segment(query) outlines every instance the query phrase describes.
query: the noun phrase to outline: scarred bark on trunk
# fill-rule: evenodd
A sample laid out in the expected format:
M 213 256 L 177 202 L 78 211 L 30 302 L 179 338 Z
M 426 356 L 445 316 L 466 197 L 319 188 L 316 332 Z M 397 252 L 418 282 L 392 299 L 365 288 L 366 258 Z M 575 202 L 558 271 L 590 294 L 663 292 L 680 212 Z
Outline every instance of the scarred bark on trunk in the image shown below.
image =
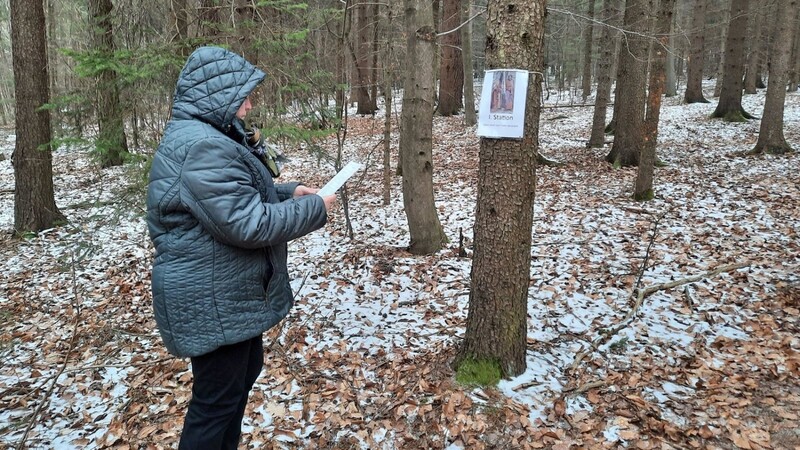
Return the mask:
M 526 365 L 527 300 L 530 271 L 530 253 L 541 91 L 543 55 L 545 0 L 489 0 L 487 13 L 486 61 L 489 69 L 511 67 L 530 70 L 530 80 L 527 92 L 523 140 L 481 138 L 477 206 L 474 230 L 474 250 L 468 315 L 464 341 L 457 360 L 489 360 L 497 363 L 503 376 L 514 376 L 524 372 Z

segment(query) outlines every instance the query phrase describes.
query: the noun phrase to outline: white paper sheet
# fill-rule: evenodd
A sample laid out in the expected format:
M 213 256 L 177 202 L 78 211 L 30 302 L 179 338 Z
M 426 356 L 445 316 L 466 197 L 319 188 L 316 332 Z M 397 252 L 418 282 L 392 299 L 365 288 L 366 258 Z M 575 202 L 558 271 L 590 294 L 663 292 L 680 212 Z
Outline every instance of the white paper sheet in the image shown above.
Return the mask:
M 341 188 L 349 178 L 353 176 L 353 175 L 364 166 L 356 162 L 351 161 L 336 174 L 317 194 L 321 196 L 327 196 L 333 194 Z

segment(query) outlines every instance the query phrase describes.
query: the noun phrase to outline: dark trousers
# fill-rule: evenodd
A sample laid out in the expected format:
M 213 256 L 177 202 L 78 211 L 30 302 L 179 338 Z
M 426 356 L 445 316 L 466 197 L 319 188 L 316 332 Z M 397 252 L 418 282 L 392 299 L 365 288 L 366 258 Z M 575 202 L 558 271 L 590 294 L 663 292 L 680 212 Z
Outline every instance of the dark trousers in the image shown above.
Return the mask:
M 180 450 L 215 450 L 220 449 L 233 450 L 237 449 L 241 431 L 241 424 L 250 391 L 260 372 L 263 364 L 263 354 L 262 337 L 259 336 L 243 342 L 221 347 L 207 354 L 191 358 L 193 378 L 192 396 L 186 416 L 179 446 Z

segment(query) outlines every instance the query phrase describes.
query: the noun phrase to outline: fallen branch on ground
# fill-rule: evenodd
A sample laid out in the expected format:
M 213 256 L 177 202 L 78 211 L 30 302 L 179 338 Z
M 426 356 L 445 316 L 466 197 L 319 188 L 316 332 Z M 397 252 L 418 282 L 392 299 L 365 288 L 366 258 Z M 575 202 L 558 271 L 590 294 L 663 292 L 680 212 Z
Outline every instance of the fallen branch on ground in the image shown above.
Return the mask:
M 652 285 L 637 291 L 636 301 L 633 308 L 619 324 L 593 341 L 590 348 L 577 355 L 569 370 L 573 371 L 583 359 L 591 353 L 595 351 L 602 345 L 607 342 L 622 329 L 626 328 L 639 311 L 645 298 L 659 291 L 671 289 L 675 287 L 692 283 L 727 272 L 739 269 L 750 265 L 747 262 L 724 265 L 713 270 L 700 274 L 672 281 L 667 283 L 663 283 Z

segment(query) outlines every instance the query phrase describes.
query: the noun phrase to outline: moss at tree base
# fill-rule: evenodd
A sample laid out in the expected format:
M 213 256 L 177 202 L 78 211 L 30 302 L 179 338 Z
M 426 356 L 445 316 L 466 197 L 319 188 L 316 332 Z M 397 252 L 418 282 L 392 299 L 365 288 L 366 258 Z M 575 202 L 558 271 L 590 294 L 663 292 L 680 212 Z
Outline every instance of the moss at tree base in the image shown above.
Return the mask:
M 497 385 L 501 378 L 502 372 L 498 361 L 489 359 L 477 360 L 470 358 L 466 358 L 457 364 L 455 377 L 457 382 L 466 385 L 492 386 Z
M 634 193 L 633 198 L 637 201 L 649 201 L 653 199 L 654 197 L 654 191 L 651 189 L 649 189 L 640 194 Z

